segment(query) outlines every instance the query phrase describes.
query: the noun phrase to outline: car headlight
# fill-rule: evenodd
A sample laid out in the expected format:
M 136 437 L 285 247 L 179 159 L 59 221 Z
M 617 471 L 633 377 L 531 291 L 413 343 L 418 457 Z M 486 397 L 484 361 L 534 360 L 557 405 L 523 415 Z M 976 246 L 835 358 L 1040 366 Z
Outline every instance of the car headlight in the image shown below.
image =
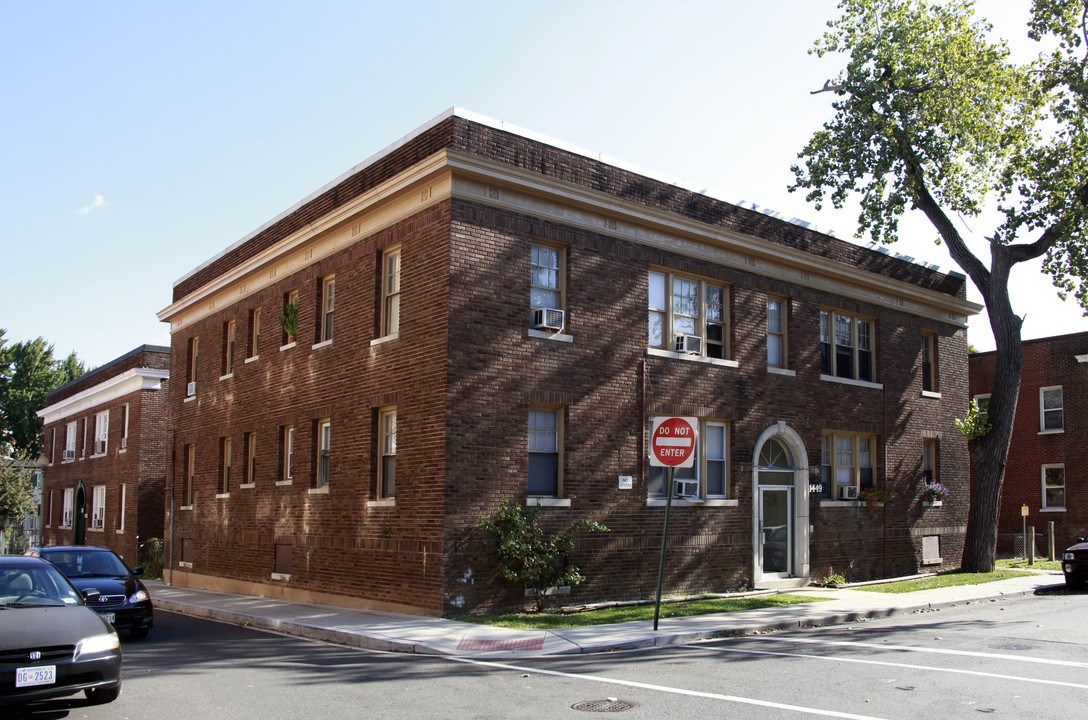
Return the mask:
M 97 635 L 83 639 L 78 644 L 76 648 L 75 657 L 77 660 L 84 656 L 101 654 L 109 652 L 118 648 L 120 644 L 118 635 L 115 631 L 110 633 Z
M 128 602 L 133 604 L 145 601 L 149 599 L 149 595 L 146 590 L 141 589 L 129 597 Z
M 1074 557 L 1074 553 L 1070 552 L 1066 552 L 1063 556 L 1064 560 L 1073 560 L 1075 556 Z

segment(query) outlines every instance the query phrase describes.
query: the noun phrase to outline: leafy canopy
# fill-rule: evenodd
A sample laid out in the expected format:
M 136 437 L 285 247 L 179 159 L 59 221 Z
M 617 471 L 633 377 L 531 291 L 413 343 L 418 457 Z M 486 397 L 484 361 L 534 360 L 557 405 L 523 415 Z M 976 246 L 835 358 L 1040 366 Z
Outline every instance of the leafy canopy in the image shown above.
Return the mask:
M 823 89 L 836 94 L 834 118 L 818 131 L 799 155 L 805 164 L 794 166 L 795 183 L 790 190 L 802 189 L 817 207 L 828 200 L 839 209 L 852 194 L 859 198 L 858 234 L 884 244 L 897 240 L 899 216 L 928 197 L 944 211 L 974 218 L 986 207 L 996 207 L 1005 218 L 992 234 L 992 244 L 1009 245 L 1017 238 L 1038 235 L 1036 247 L 1061 294 L 1071 293 L 1088 309 L 1088 292 L 1081 280 L 1088 272 L 1084 243 L 1088 197 L 1088 79 L 1086 73 L 1085 0 L 1035 0 L 1029 36 L 1047 41 L 1052 49 L 1027 64 L 1012 63 L 1007 43 L 990 39 L 991 24 L 975 18 L 970 0 L 933 3 L 920 0 L 841 0 L 840 13 L 811 51 L 817 55 L 846 54 L 846 66 Z M 955 260 L 977 281 L 986 274 L 980 264 L 951 248 Z M 940 239 L 950 240 L 941 227 Z

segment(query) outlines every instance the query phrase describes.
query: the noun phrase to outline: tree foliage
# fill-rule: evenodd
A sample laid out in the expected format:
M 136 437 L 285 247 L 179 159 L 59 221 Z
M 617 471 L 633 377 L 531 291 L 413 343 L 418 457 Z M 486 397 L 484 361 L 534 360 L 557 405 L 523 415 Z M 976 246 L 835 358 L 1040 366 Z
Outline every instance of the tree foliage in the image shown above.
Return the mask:
M 9 525 L 21 523 L 27 516 L 34 513 L 36 506 L 33 489 L 33 478 L 36 468 L 26 454 L 17 453 L 10 458 L 5 451 L 0 458 L 0 527 L 6 530 Z
M 834 93 L 834 115 L 800 152 L 792 190 L 803 190 L 816 206 L 828 201 L 840 209 L 850 197 L 859 201 L 858 234 L 884 244 L 897 240 L 899 219 L 909 208 L 923 211 L 954 260 L 981 292 L 995 337 L 997 369 L 989 407 L 990 431 L 969 443 L 975 477 L 963 562 L 965 569 L 978 572 L 993 570 L 998 504 L 1022 369 L 1021 318 L 1014 312 L 1009 293 L 1009 273 L 1016 264 L 1039 258 L 1063 299 L 1071 295 L 1088 310 L 1088 250 L 1085 246 L 1088 207 L 1088 0 L 1034 0 L 1027 36 L 1039 42 L 1039 56 L 1025 64 L 1012 63 L 1007 43 L 991 39 L 991 24 L 975 18 L 970 0 L 841 0 L 839 16 L 811 50 L 818 56 L 845 55 L 846 66 L 822 90 Z M 973 253 L 949 216 L 976 217 L 992 207 L 1002 219 L 988 236 L 989 261 Z
M 534 590 L 537 611 L 543 611 L 549 589 L 578 584 L 586 580 L 577 567 L 567 562 L 567 554 L 574 546 L 574 535 L 577 531 L 608 532 L 608 528 L 594 521 L 576 520 L 558 534 L 550 535 L 539 524 L 540 506 L 525 507 L 503 504 L 498 509 L 495 519 L 478 518 L 476 523 L 495 536 L 499 571 L 505 579 L 519 583 Z
M 56 388 L 81 376 L 87 369 L 74 352 L 59 362 L 53 358 L 53 346 L 40 337 L 34 340 L 8 345 L 4 337 L 6 331 L 0 329 L 0 442 L 8 443 L 21 453 L 37 458 L 43 448 L 43 423 L 36 413 L 45 406 L 46 395 Z

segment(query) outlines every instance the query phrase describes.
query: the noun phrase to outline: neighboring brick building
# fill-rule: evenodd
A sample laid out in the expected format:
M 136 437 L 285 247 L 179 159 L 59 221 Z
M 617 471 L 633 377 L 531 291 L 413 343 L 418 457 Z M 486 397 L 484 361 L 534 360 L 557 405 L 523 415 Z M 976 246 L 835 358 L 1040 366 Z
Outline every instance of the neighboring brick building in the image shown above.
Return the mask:
M 1023 530 L 1022 507 L 1028 506 L 1027 525 L 1036 528 L 1038 551 L 1044 551 L 1049 522 L 1054 522 L 1056 553 L 1088 533 L 1088 369 L 1088 332 L 1079 333 L 1022 342 L 1023 370 L 1001 496 L 998 550 L 999 554 L 1018 554 L 1023 552 L 1022 534 Z M 993 351 L 969 355 L 971 395 L 983 408 L 992 391 L 997 355 Z
M 163 538 L 165 480 L 168 474 L 170 440 L 168 432 L 170 348 L 144 345 L 47 394 L 47 406 L 37 413 L 45 422 L 44 454 L 47 459 L 42 496 L 43 544 L 81 544 L 110 547 L 134 567 L 138 561 L 138 544 L 152 537 Z
M 965 300 L 964 276 L 946 274 L 656 180 L 455 108 L 376 155 L 179 280 L 161 319 L 171 323 L 173 361 L 178 378 L 171 396 L 175 435 L 172 572 L 174 584 L 435 615 L 451 615 L 519 605 L 523 592 L 496 575 L 488 536 L 472 523 L 504 502 L 540 504 L 554 528 L 580 517 L 602 521 L 612 533 L 582 537 L 574 558 L 589 580 L 571 590 L 571 601 L 648 597 L 655 591 L 665 501 L 661 474 L 647 467 L 647 428 L 654 415 L 696 415 L 702 430 L 697 469 L 678 475 L 682 497 L 673 509 L 666 592 L 719 591 L 751 585 L 799 584 L 835 572 L 852 579 L 959 566 L 968 498 L 967 446 L 952 423 L 968 404 L 965 325 L 978 306 Z M 954 494 L 938 508 L 920 502 L 924 454 Z M 871 511 L 854 497 L 873 485 L 889 492 L 885 508 Z M 288 304 L 298 308 L 297 338 L 287 336 L 275 320 Z

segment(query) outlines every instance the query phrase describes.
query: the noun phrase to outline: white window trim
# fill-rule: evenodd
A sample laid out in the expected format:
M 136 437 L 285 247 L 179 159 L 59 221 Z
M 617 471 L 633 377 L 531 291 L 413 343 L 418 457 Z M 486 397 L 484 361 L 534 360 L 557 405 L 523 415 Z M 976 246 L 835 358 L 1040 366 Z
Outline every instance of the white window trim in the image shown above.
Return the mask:
M 378 414 L 377 474 L 376 493 L 376 500 L 383 501 L 396 500 L 396 488 L 394 484 L 394 491 L 391 495 L 387 495 L 382 491 L 385 483 L 384 461 L 387 456 L 393 457 L 395 463 L 398 453 L 397 445 L 399 426 L 396 406 L 388 406 L 379 409 Z M 386 453 L 386 443 L 390 435 L 386 430 L 386 422 L 389 417 L 393 418 L 394 430 L 392 434 L 392 452 Z M 394 483 L 396 482 L 396 474 L 394 470 Z
M 98 457 L 108 454 L 109 414 L 109 409 L 95 413 L 95 420 L 94 445 L 92 449 L 92 457 Z M 99 442 L 103 444 L 101 452 L 98 451 Z
M 91 522 L 88 527 L 88 531 L 103 532 L 105 528 L 105 511 L 106 489 L 105 485 L 97 485 L 92 487 L 92 505 Z
M 380 273 L 380 295 L 381 299 L 379 327 L 381 338 L 391 338 L 399 335 L 399 330 L 401 315 L 400 301 L 402 290 L 402 279 L 403 263 L 402 248 L 399 244 L 383 249 L 382 253 Z M 397 307 L 396 320 L 396 327 L 391 327 L 391 320 L 389 310 L 389 303 L 392 296 L 396 296 Z M 396 267 L 393 273 L 388 272 L 388 263 L 392 257 L 396 257 Z M 395 288 L 390 290 L 389 283 L 390 278 L 395 278 Z
M 1046 479 L 1046 470 L 1059 467 L 1062 471 L 1063 483 L 1062 488 L 1065 495 L 1068 491 L 1068 480 L 1065 471 L 1065 463 L 1049 463 L 1040 466 L 1041 495 L 1040 512 L 1066 512 L 1067 505 L 1057 505 L 1051 506 L 1047 504 L 1046 495 L 1047 488 Z
M 649 355 L 706 362 L 732 367 L 738 366 L 735 360 L 730 359 L 734 351 L 731 334 L 730 309 L 732 298 L 732 288 L 729 283 L 701 276 L 678 272 L 666 268 L 651 266 L 646 273 L 648 285 L 647 306 L 648 312 L 662 313 L 662 341 L 664 346 L 649 345 L 649 336 L 646 337 L 647 351 Z M 701 354 L 697 355 L 676 352 L 670 348 L 677 337 L 684 333 L 676 333 L 673 304 L 673 282 L 677 279 L 698 283 L 698 297 L 697 302 L 699 310 L 697 332 L 693 334 L 701 338 Z M 723 327 L 722 347 L 726 358 L 712 358 L 706 354 L 708 346 L 707 329 L 707 292 L 708 286 L 722 291 L 723 321 L 714 323 Z M 664 308 L 657 308 L 650 306 L 649 289 L 649 278 L 651 274 L 664 276 Z
M 336 290 L 336 277 L 334 273 L 322 278 L 321 289 L 321 300 L 319 324 L 319 342 L 314 344 L 312 348 L 323 347 L 332 343 L 335 337 L 335 312 Z M 332 322 L 332 332 L 329 331 L 329 325 L 330 315 Z
M 119 525 L 115 532 L 119 535 L 124 534 L 125 530 L 125 520 L 127 500 L 127 488 L 125 483 L 121 483 L 119 487 L 120 498 L 119 517 L 118 519 Z
M 877 376 L 876 353 L 877 337 L 876 339 L 877 326 L 876 319 L 866 315 L 849 312 L 830 307 L 821 307 L 817 323 L 817 342 L 823 346 L 822 329 L 823 315 L 827 314 L 829 318 L 829 341 L 832 365 L 831 370 L 835 372 L 837 364 L 837 350 L 835 321 L 838 316 L 851 320 L 851 347 L 855 378 L 840 377 L 836 374 L 821 374 L 821 380 L 837 381 L 852 385 L 857 384 L 862 387 L 884 387 L 879 382 L 860 380 L 861 357 L 859 322 L 865 322 L 870 326 L 869 351 L 872 359 L 870 370 L 873 378 Z
M 1050 434 L 1059 434 L 1065 432 L 1064 413 L 1064 391 L 1063 386 L 1059 385 L 1053 386 L 1039 387 L 1039 435 Z M 1044 393 L 1051 390 L 1060 390 L 1062 393 L 1062 404 L 1060 410 L 1062 414 L 1062 426 L 1059 428 L 1049 429 L 1045 429 Z
M 529 407 L 529 413 L 535 411 L 550 412 L 555 414 L 556 428 L 556 491 L 554 495 L 530 494 L 528 488 L 528 475 L 526 479 L 526 491 L 528 499 L 558 500 L 564 498 L 564 475 L 565 455 L 564 451 L 565 439 L 565 407 L 561 405 L 555 405 L 531 403 Z M 532 432 L 528 423 L 530 415 L 526 414 L 526 426 L 527 432 Z M 527 443 L 526 447 L 527 457 L 532 454 Z

